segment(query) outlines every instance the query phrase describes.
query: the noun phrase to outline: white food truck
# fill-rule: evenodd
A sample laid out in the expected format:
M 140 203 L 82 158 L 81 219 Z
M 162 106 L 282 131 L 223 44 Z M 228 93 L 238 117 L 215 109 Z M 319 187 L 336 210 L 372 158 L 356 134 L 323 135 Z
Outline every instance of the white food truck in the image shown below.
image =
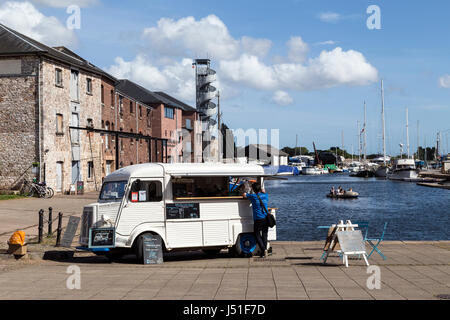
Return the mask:
M 250 201 L 242 197 L 243 188 L 249 185 L 243 181 L 258 181 L 263 185 L 265 176 L 263 168 L 258 165 L 204 163 L 198 164 L 175 164 L 147 163 L 122 168 L 105 177 L 98 201 L 83 208 L 80 241 L 81 248 L 112 256 L 125 254 L 126 252 L 135 253 L 139 262 L 143 262 L 143 240 L 146 235 L 159 237 L 164 251 L 201 249 L 209 254 L 217 253 L 227 247 L 239 255 L 257 253 L 259 249 L 253 235 L 253 215 Z M 268 240 L 276 240 L 276 227 L 269 229 Z M 275 209 L 269 209 L 275 216 Z

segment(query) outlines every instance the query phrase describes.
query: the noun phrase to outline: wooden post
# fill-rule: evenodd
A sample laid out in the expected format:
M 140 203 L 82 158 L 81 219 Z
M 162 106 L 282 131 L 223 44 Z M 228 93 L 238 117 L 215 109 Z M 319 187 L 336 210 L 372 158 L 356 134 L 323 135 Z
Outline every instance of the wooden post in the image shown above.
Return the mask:
M 39 212 L 39 218 L 38 235 L 38 243 L 42 243 L 43 229 L 43 219 L 44 211 L 42 208 Z
M 58 218 L 58 227 L 57 232 L 56 247 L 59 247 L 60 245 L 62 229 L 62 222 L 63 214 L 60 212 L 59 211 Z
M 49 207 L 48 224 L 48 236 L 51 236 L 52 234 L 52 207 Z

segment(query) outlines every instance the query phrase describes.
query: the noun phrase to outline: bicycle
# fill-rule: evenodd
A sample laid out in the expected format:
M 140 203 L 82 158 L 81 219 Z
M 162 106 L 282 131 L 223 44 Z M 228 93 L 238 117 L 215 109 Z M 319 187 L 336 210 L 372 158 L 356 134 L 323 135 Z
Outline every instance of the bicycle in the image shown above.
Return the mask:
M 45 182 L 41 183 L 29 182 L 29 181 L 25 179 L 22 188 L 22 194 L 26 195 L 28 197 L 32 197 L 36 196 L 40 198 L 52 198 L 54 195 L 54 190 L 51 188 L 47 186 Z

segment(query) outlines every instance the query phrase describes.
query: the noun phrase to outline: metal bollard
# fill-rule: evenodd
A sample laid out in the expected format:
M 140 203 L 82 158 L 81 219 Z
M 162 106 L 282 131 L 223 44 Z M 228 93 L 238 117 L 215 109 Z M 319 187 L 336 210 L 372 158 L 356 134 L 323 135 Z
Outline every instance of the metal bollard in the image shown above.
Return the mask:
M 53 211 L 52 207 L 49 207 L 48 224 L 48 236 L 51 236 L 52 234 L 52 209 Z
M 62 222 L 63 214 L 60 212 L 59 211 L 58 218 L 58 225 L 57 234 L 56 245 L 54 246 L 59 247 L 60 245 L 62 229 Z
M 42 243 L 43 229 L 44 211 L 42 208 L 39 212 L 39 218 L 38 235 L 38 243 Z

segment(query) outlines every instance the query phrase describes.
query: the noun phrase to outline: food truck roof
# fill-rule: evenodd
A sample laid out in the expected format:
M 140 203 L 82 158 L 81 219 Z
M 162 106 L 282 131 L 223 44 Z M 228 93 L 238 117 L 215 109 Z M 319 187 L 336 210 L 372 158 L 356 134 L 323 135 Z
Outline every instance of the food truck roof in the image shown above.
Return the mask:
M 264 170 L 260 165 L 242 164 L 203 163 L 177 163 L 173 164 L 157 163 L 148 163 L 135 165 L 122 168 L 105 177 L 105 181 L 124 181 L 129 179 L 130 177 L 141 178 L 164 177 L 165 175 L 169 175 L 177 177 L 198 176 L 222 176 L 245 177 L 249 176 L 254 177 L 265 176 Z

